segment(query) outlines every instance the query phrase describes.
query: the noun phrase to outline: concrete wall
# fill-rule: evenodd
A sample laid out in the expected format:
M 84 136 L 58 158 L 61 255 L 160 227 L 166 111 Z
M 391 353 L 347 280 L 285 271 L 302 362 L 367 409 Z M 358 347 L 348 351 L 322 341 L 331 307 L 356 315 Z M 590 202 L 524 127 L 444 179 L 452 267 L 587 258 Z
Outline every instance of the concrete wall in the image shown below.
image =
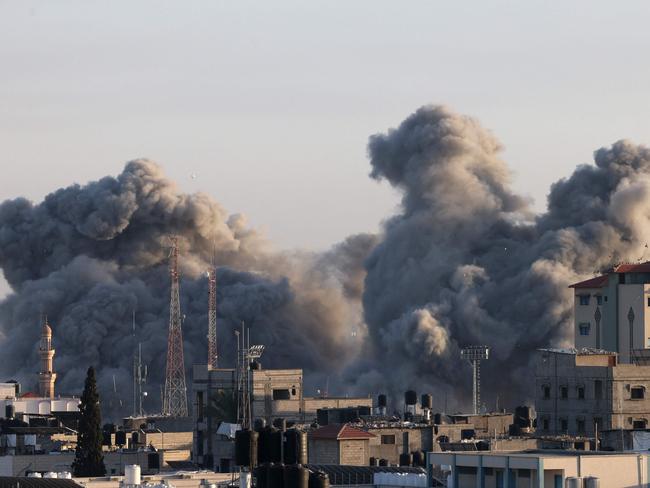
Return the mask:
M 392 428 L 388 427 L 372 428 L 367 429 L 369 433 L 373 434 L 377 437 L 369 439 L 369 457 L 382 459 L 386 459 L 393 465 L 398 465 L 400 454 L 423 450 L 428 451 L 433 450 L 433 439 L 435 435 L 433 425 L 428 427 L 408 428 Z M 382 444 L 382 436 L 391 435 L 395 437 L 395 444 Z M 403 441 L 407 441 L 406 446 Z
M 339 464 L 344 465 L 367 466 L 369 465 L 369 457 L 368 439 L 363 440 L 339 440 L 339 454 L 340 460 Z
M 332 439 L 309 439 L 308 444 L 308 455 L 309 463 L 314 464 L 340 464 L 338 440 Z

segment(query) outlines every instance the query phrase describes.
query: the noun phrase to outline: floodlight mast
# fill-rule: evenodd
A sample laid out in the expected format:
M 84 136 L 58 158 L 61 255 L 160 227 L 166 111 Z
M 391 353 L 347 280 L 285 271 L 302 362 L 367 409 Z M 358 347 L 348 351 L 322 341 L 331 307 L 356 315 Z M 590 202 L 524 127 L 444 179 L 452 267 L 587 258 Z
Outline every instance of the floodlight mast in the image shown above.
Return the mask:
M 473 413 L 478 415 L 480 407 L 480 361 L 489 359 L 490 348 L 487 346 L 465 346 L 461 351 L 461 359 L 466 359 L 472 364 L 473 370 Z

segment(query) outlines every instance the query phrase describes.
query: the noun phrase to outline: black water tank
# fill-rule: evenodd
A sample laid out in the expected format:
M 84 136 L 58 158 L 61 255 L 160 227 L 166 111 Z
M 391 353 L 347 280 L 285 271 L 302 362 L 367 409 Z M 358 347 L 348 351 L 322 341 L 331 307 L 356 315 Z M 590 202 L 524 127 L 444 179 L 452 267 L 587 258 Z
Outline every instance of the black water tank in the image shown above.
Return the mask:
M 266 420 L 263 418 L 256 418 L 254 422 L 254 426 L 255 430 L 259 432 L 261 430 L 266 427 Z
M 414 390 L 409 390 L 405 392 L 405 404 L 408 405 L 416 405 L 417 403 L 417 394 Z
M 149 453 L 147 457 L 148 468 L 151 469 L 159 470 L 160 468 L 160 462 L 159 454 L 157 453 Z
M 374 457 L 370 457 L 369 464 L 369 466 L 379 466 L 379 459 Z
M 250 369 L 253 370 L 261 370 L 262 368 L 262 366 L 260 362 L 256 361 L 252 361 L 250 364 Z
M 257 457 L 259 433 L 246 429 L 235 432 L 235 464 L 239 466 L 256 466 L 258 461 Z
M 442 423 L 442 415 L 441 413 L 437 413 L 435 414 L 434 415 L 434 424 L 439 425 Z
M 138 444 L 139 444 L 139 433 L 137 432 L 132 432 L 131 438 L 131 442 L 134 446 Z
M 322 426 L 329 425 L 329 413 L 327 409 L 318 409 L 317 412 L 317 423 Z
M 280 430 L 281 431 L 285 431 L 286 429 L 286 420 L 283 418 L 277 418 L 273 420 L 273 426 Z
M 306 432 L 295 429 L 290 429 L 285 433 L 284 456 L 284 460 L 285 464 L 307 464 L 308 460 L 308 437 Z
M 380 394 L 378 397 L 377 406 L 380 407 L 386 407 L 387 405 L 387 396 L 384 394 Z
M 256 488 L 268 488 L 269 472 L 270 468 L 270 464 L 262 464 L 257 467 L 254 472 L 256 479 L 256 485 L 255 483 Z
M 277 463 L 281 462 L 281 454 L 282 432 L 278 431 L 276 428 L 267 426 L 260 431 L 258 445 L 258 463 Z
M 400 466 L 412 466 L 413 464 L 413 458 L 412 454 L 408 453 L 403 453 L 405 454 L 401 454 L 399 458 L 399 462 Z
M 10 404 L 7 404 L 5 408 L 5 417 L 8 419 L 13 419 L 15 416 L 15 409 L 14 405 Z
M 431 410 L 432 408 L 432 395 L 430 394 L 422 394 L 421 399 L 421 406 L 423 409 L 427 409 Z
M 310 474 L 308 469 L 300 465 L 295 465 L 285 466 L 284 483 L 284 488 L 308 488 L 309 484 L 309 478 Z
M 126 432 L 122 430 L 120 430 L 115 433 L 115 444 L 119 446 L 123 446 L 126 445 Z
M 413 454 L 413 465 L 419 467 L 425 467 L 426 465 L 426 455 L 424 451 L 415 451 L 411 454 Z
M 284 485 L 284 480 L 285 468 L 283 464 L 280 463 L 276 464 L 272 464 L 269 469 L 269 472 L 267 488 L 282 488 Z
M 330 488 L 330 483 L 329 478 L 327 474 L 321 471 L 317 471 L 311 473 L 309 477 L 309 488 Z
M 358 407 L 359 416 L 367 416 L 371 415 L 371 407 L 367 406 L 362 406 Z

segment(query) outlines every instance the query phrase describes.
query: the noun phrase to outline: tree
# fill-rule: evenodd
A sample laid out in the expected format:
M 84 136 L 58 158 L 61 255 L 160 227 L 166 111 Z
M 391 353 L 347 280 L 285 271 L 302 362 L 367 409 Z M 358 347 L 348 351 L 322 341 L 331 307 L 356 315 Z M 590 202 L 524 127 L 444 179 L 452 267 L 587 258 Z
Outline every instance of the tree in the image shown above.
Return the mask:
M 99 402 L 99 397 L 96 386 L 95 370 L 91 365 L 88 369 L 80 405 L 80 418 L 77 439 L 76 455 L 72 466 L 74 477 L 81 477 L 104 476 L 106 472 L 102 451 L 102 440 L 101 417 Z

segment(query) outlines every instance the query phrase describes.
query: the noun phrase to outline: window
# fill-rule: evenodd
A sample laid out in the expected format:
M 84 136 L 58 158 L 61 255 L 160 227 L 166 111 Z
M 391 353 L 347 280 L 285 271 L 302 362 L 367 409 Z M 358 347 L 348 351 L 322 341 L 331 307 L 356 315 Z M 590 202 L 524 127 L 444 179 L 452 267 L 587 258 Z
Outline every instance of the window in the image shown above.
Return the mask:
M 588 295 L 579 295 L 579 303 L 581 306 L 585 306 L 589 305 L 590 300 L 590 296 Z
M 647 425 L 647 420 L 645 419 L 634 419 L 633 422 L 633 429 L 638 430 L 642 430 L 646 429 Z
M 546 399 L 550 399 L 550 386 L 548 385 L 544 385 L 542 386 L 543 392 L 543 398 Z
M 631 391 L 630 398 L 634 400 L 644 399 L 645 393 L 645 387 L 641 386 L 635 386 L 631 388 Z
M 292 396 L 296 396 L 297 392 L 295 387 L 292 387 L 291 394 Z
M 585 397 L 585 390 L 583 386 L 578 386 L 577 389 L 577 393 L 578 399 L 584 399 Z
M 543 418 L 542 421 L 542 430 L 547 431 L 549 430 L 549 419 L 547 418 Z
M 604 302 L 607 302 L 608 301 L 608 297 L 606 296 L 604 296 Z
M 274 389 L 272 394 L 273 396 L 273 400 L 289 400 L 290 398 L 290 393 L 288 389 Z
M 382 435 L 381 438 L 381 444 L 395 444 L 395 435 Z
M 603 395 L 603 387 L 602 380 L 595 380 L 594 385 L 594 395 L 596 400 L 602 399 Z
M 562 432 L 566 432 L 568 429 L 568 420 L 566 419 L 560 419 L 560 429 Z
M 521 478 L 530 478 L 531 474 L 531 473 L 529 469 L 518 469 L 518 477 Z
M 596 295 L 597 305 L 602 305 L 603 301 L 603 297 L 600 295 Z
M 580 418 L 576 420 L 577 430 L 580 433 L 584 433 L 585 431 L 585 420 L 581 418 Z
M 647 306 L 650 307 L 650 297 L 648 297 L 647 300 Z
M 560 386 L 560 398 L 563 399 L 568 399 L 568 387 L 566 386 Z
M 579 326 L 579 331 L 581 336 L 588 336 L 590 332 L 590 323 L 580 323 Z

